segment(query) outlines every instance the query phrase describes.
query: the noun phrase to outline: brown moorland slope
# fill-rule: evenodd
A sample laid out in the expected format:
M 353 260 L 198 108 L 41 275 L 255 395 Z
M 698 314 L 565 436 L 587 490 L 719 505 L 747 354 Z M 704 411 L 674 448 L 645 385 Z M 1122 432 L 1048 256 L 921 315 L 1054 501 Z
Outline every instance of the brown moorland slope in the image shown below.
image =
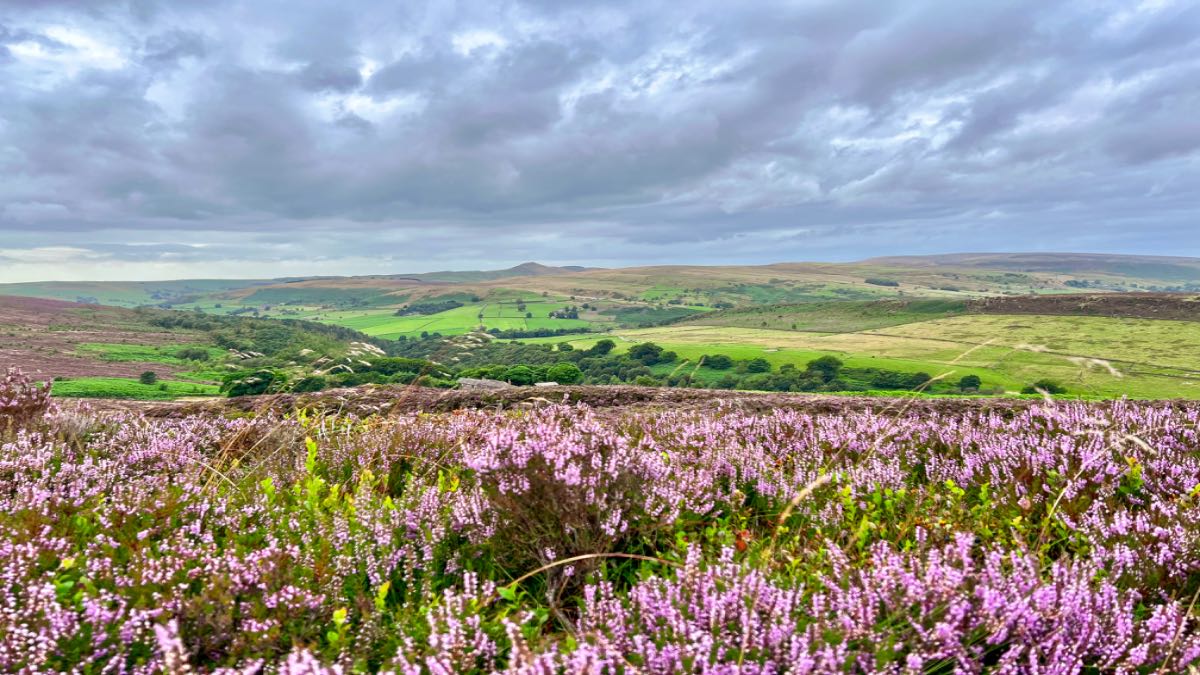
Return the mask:
M 967 312 L 989 314 L 1014 314 L 1072 316 L 1093 316 L 1115 318 L 1133 318 L 1196 321 L 1200 321 L 1200 294 L 1190 293 L 1087 293 L 996 297 L 975 299 L 967 302 Z
M 76 351 L 81 345 L 91 343 L 120 344 L 153 346 L 181 344 L 200 341 L 201 334 L 187 331 L 168 331 L 149 326 L 131 310 L 54 300 L 8 296 L 0 296 L 0 366 L 17 365 L 27 372 L 40 378 L 69 377 L 135 377 L 147 370 L 153 370 L 163 376 L 186 370 L 186 366 L 130 361 L 108 361 Z

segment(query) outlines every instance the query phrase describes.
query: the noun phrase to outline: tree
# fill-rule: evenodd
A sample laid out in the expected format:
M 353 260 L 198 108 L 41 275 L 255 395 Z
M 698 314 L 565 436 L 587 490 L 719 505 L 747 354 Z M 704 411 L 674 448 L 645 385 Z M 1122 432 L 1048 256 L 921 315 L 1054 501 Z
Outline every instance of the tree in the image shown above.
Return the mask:
M 557 346 L 558 351 L 565 352 L 574 351 L 574 347 L 571 343 L 567 342 L 560 342 Z
M 532 385 L 535 380 L 535 374 L 533 370 L 527 366 L 523 365 L 511 366 L 506 370 L 503 379 L 508 382 L 515 385 Z
M 972 374 L 964 376 L 960 379 L 958 385 L 961 390 L 966 391 L 978 391 L 982 384 L 982 381 L 980 377 Z
M 602 355 L 606 355 L 616 348 L 616 343 L 610 339 L 601 339 L 594 344 L 588 351 L 589 354 Z
M 561 384 L 574 384 L 578 382 L 582 379 L 583 375 L 582 371 L 574 363 L 559 363 L 550 367 L 547 372 L 547 376 L 548 380 Z
M 827 355 L 813 360 L 808 363 L 806 367 L 807 371 L 818 374 L 824 382 L 828 383 L 836 379 L 841 369 L 844 364 L 841 360 L 831 355 Z
M 1043 392 L 1050 394 L 1063 394 L 1067 392 L 1066 388 L 1054 380 L 1046 379 L 1042 379 L 1022 389 L 1022 394 L 1035 394 Z
M 732 358 L 727 355 L 720 354 L 714 355 L 705 355 L 703 358 L 704 365 L 715 370 L 726 370 L 732 368 L 734 364 Z
M 662 347 L 650 342 L 638 344 L 629 349 L 628 354 L 630 358 L 640 361 L 646 365 L 652 365 L 658 362 L 663 351 Z
M 144 371 L 139 377 L 139 383 L 146 385 L 152 385 L 158 382 L 158 375 L 153 371 Z
M 770 363 L 765 358 L 757 357 L 746 362 L 746 372 L 751 373 L 765 373 L 770 371 L 771 367 Z
M 185 348 L 176 352 L 176 357 L 183 360 L 202 361 L 207 361 L 210 359 L 210 355 L 207 349 L 201 348 Z

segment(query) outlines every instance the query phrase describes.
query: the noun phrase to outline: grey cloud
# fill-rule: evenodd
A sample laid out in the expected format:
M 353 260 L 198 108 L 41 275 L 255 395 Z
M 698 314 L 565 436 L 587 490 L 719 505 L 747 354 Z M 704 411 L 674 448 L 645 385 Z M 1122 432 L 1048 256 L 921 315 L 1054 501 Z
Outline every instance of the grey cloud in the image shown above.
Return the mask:
M 302 87 L 307 90 L 319 92 L 323 91 L 346 92 L 353 91 L 359 88 L 363 82 L 359 70 L 352 65 L 321 63 L 314 62 L 305 67 L 299 74 L 299 80 Z
M 207 50 L 204 37 L 197 33 L 185 30 L 172 29 L 164 33 L 149 36 L 145 42 L 142 59 L 153 67 L 157 67 L 173 65 L 182 59 L 190 57 L 197 58 L 205 56 Z
M 524 258 L 507 251 L 534 248 L 559 261 L 588 262 L 601 243 L 610 262 L 851 257 L 899 250 L 1086 247 L 1200 253 L 1200 237 L 1185 226 L 1200 211 L 1200 11 L 1192 2 L 1142 8 L 1125 3 L 820 0 L 800 3 L 495 3 L 487 6 L 317 2 L 136 3 L 19 3 L 0 21 L 0 244 L 93 245 L 122 260 L 118 239 L 133 231 L 201 238 L 208 245 L 164 252 L 197 265 L 238 249 L 248 258 L 277 256 L 276 239 L 350 260 L 381 256 L 379 241 L 397 241 L 414 260 Z M 36 41 L 44 55 L 14 45 Z

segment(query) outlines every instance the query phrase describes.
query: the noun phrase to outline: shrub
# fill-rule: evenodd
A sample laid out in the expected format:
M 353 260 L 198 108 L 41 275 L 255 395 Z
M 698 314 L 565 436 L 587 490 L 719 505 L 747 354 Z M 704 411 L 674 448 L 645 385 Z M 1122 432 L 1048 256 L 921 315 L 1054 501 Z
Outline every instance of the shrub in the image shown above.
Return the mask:
M 210 354 L 207 349 L 199 348 L 186 348 L 178 351 L 175 355 L 178 358 L 183 360 L 200 361 L 208 361 L 210 358 Z
M 806 369 L 812 373 L 818 374 L 824 382 L 830 382 L 837 378 L 843 365 L 842 360 L 830 355 L 826 355 L 808 362 Z
M 152 385 L 158 383 L 158 375 L 153 371 L 143 371 L 139 377 L 139 383 L 146 385 Z
M 980 377 L 976 375 L 967 375 L 960 378 L 958 385 L 961 390 L 966 391 L 978 391 L 982 384 L 982 381 Z
M 652 365 L 659 362 L 661 354 L 663 353 L 663 348 L 653 343 L 644 343 L 638 344 L 630 348 L 628 354 L 629 358 L 640 361 L 646 365 Z
M 616 343 L 613 340 L 605 338 L 598 341 L 587 351 L 591 354 L 598 355 L 605 355 L 612 351 L 616 347 Z
M 561 384 L 573 384 L 578 382 L 582 379 L 583 375 L 582 371 L 574 363 L 558 363 L 548 369 L 547 374 L 548 380 Z
M 771 365 L 767 359 L 760 357 L 759 357 L 746 361 L 746 372 L 753 373 L 765 373 L 770 371 Z
M 1026 394 L 1037 394 L 1043 392 L 1053 395 L 1056 394 L 1063 394 L 1067 393 L 1067 389 L 1056 381 L 1048 379 L 1041 379 L 1023 388 L 1021 393 Z
M 734 364 L 733 359 L 727 355 L 720 354 L 714 355 L 705 355 L 703 358 L 704 365 L 715 370 L 726 370 L 732 368 Z
M 667 475 L 668 467 L 662 455 L 648 450 L 587 412 L 581 415 L 565 407 L 556 407 L 520 426 L 520 434 L 489 431 L 485 440 L 468 448 L 462 463 L 472 471 L 496 521 L 485 528 L 496 558 L 514 571 L 526 571 L 564 557 L 618 550 L 621 542 L 640 538 L 665 523 L 676 507 L 655 495 L 656 486 Z M 556 598 L 568 581 L 561 568 L 550 571 L 550 599 Z M 591 566 L 581 562 L 577 567 L 582 571 Z
M 27 376 L 18 368 L 10 367 L 0 382 L 0 432 L 17 429 L 25 428 L 41 420 L 51 407 L 51 383 L 47 382 L 39 384 Z
M 296 382 L 292 387 L 292 391 L 300 393 L 316 392 L 325 389 L 328 385 L 326 377 L 314 375 L 303 378 Z
M 230 375 L 223 384 L 221 389 L 230 397 L 257 395 L 275 391 L 286 383 L 286 377 L 281 373 L 268 369 L 262 369 L 257 371 L 236 373 Z
M 532 385 L 535 380 L 535 374 L 533 370 L 527 366 L 523 365 L 519 365 L 508 368 L 505 372 L 503 380 L 515 385 Z

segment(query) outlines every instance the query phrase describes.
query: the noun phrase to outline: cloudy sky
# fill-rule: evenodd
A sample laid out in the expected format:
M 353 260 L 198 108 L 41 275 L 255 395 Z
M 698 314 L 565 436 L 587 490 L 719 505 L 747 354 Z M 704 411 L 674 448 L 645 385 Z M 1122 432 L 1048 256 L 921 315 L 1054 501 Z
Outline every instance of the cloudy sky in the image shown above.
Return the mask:
M 3 0 L 0 4 L 0 280 L 104 278 L 248 277 L 494 268 L 524 261 L 600 265 L 844 260 L 883 254 L 965 251 L 1056 250 L 1200 255 L 1200 2 L 1160 0 L 1111 2 L 851 0 L 773 2 L 500 0 L 493 2 L 131 0 Z

